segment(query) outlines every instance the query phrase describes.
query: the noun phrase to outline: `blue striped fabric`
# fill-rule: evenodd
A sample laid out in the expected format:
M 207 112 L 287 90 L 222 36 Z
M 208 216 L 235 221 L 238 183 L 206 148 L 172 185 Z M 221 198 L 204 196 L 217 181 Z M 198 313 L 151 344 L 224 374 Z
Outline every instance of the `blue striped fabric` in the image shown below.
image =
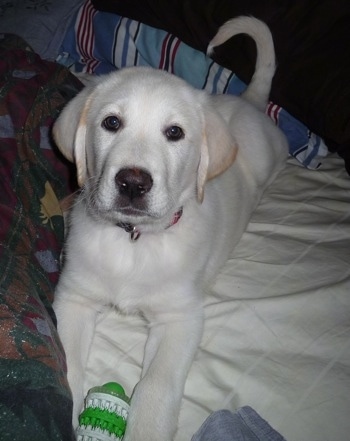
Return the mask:
M 104 74 L 126 66 L 149 66 L 165 70 L 182 78 L 198 89 L 204 89 L 210 93 L 225 93 L 239 95 L 247 86 L 233 73 L 215 63 L 203 53 L 192 48 L 183 43 L 176 37 L 166 32 L 114 14 L 96 11 L 89 0 L 80 9 L 72 25 L 66 35 L 58 61 L 64 64 L 69 65 L 77 72 L 86 72 L 96 74 Z M 266 112 L 278 125 L 285 134 L 289 142 L 289 152 L 306 167 L 313 169 L 320 167 L 323 158 L 328 154 L 328 150 L 322 139 L 309 131 L 307 127 L 290 115 L 282 108 L 270 102 Z

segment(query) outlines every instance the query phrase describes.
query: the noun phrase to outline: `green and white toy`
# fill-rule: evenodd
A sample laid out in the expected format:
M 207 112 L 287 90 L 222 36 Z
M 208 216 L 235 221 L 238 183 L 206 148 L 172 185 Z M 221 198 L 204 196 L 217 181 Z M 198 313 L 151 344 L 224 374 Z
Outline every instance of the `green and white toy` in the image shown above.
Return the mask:
M 130 398 L 126 395 L 122 386 L 117 383 L 111 382 L 100 386 L 94 387 L 90 389 L 85 400 L 85 404 L 83 412 L 79 415 L 79 426 L 76 432 L 77 437 L 77 441 L 121 441 L 125 432 L 129 410 L 129 406 Z

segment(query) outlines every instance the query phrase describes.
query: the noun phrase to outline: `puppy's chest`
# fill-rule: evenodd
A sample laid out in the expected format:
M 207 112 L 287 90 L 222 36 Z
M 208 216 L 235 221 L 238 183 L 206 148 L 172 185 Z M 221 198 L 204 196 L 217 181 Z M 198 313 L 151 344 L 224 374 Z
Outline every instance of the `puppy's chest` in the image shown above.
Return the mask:
M 162 294 L 162 287 L 168 286 L 171 281 L 178 280 L 186 265 L 186 253 L 166 238 L 162 237 L 143 235 L 135 243 L 131 242 L 128 235 L 117 231 L 117 234 L 106 234 L 96 235 L 84 248 L 81 261 L 82 269 L 86 276 L 99 285 L 99 296 L 103 300 L 129 312 L 136 312 L 144 307 L 142 306 L 158 293 Z

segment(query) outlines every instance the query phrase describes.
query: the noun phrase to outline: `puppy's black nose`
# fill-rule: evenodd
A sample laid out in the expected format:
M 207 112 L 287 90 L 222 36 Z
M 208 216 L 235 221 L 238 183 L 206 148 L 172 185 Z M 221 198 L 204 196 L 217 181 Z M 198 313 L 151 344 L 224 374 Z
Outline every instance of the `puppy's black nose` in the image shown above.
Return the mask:
M 142 197 L 152 189 L 153 181 L 151 175 L 147 172 L 141 169 L 137 168 L 126 168 L 120 170 L 115 177 L 115 181 L 120 194 L 126 196 L 131 200 Z

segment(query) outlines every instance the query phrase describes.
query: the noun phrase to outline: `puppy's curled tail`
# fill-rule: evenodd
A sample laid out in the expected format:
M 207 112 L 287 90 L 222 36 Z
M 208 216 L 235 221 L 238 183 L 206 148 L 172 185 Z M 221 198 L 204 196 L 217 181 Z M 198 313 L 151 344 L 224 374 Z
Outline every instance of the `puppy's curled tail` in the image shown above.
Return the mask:
M 210 42 L 207 49 L 207 55 L 212 55 L 214 51 L 214 47 L 219 46 L 232 37 L 239 34 L 246 34 L 252 38 L 255 42 L 257 50 L 257 56 L 254 74 L 249 85 L 242 95 L 243 98 L 250 102 L 262 111 L 264 111 L 268 101 L 272 80 L 276 69 L 275 62 L 275 53 L 273 41 L 271 33 L 267 25 L 260 20 L 253 17 L 245 16 L 241 16 L 228 21 L 220 27 L 217 33 Z

